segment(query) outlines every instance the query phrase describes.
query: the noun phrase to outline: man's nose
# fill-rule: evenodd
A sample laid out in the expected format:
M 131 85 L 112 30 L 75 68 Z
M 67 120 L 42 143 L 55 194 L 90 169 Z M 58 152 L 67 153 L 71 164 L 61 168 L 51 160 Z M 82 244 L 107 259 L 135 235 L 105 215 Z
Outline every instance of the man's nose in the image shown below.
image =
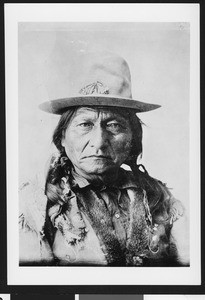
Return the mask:
M 97 126 L 96 125 L 91 134 L 90 143 L 91 146 L 96 148 L 96 150 L 102 149 L 107 147 L 109 142 L 108 139 L 109 139 L 108 134 L 105 128 L 104 128 L 100 125 Z

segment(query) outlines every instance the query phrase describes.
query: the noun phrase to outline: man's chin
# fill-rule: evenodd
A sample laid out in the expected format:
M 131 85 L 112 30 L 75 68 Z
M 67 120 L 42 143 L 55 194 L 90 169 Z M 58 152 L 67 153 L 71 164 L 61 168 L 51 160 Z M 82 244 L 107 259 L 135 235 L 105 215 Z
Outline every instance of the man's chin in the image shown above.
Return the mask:
M 106 174 L 111 172 L 112 173 L 116 168 L 116 166 L 112 164 L 112 165 L 96 166 L 94 167 L 90 166 L 86 166 L 88 167 L 83 170 L 85 170 L 87 174 L 94 175 L 102 175 L 102 176 Z
M 99 168 L 87 170 L 87 174 L 96 175 L 103 175 L 109 173 L 114 169 L 110 167 L 105 167 L 103 168 Z

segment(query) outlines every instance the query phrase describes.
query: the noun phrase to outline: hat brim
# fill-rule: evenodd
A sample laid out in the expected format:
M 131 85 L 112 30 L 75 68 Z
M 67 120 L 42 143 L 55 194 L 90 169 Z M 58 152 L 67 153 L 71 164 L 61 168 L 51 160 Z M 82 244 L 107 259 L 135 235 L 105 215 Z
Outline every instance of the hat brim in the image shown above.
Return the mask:
M 102 95 L 98 96 L 90 95 L 82 95 L 84 96 L 80 96 L 64 98 L 55 100 L 48 101 L 41 104 L 39 106 L 40 109 L 46 112 L 54 114 L 58 114 L 60 115 L 65 112 L 68 108 L 72 107 L 89 106 L 95 106 L 116 107 L 127 108 L 135 110 L 137 114 L 138 113 L 145 112 L 157 109 L 157 108 L 161 107 L 160 105 L 147 103 L 136 100 L 125 98 L 113 97 L 109 95 Z

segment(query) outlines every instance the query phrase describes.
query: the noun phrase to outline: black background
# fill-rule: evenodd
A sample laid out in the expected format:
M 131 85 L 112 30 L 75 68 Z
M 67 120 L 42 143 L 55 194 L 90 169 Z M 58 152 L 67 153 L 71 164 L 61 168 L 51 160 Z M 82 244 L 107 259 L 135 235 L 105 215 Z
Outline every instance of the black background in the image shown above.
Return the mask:
M 205 79 L 204 72 L 205 61 L 204 56 L 205 51 L 204 47 L 205 27 L 205 21 L 204 23 L 205 14 L 204 10 L 205 4 L 205 0 L 193 1 L 165 1 L 145 1 L 133 2 L 136 3 L 200 3 L 200 75 L 201 85 L 200 84 L 201 99 L 201 183 L 201 240 L 202 249 L 201 268 L 202 281 L 201 285 L 193 286 L 139 286 L 11 286 L 7 285 L 7 250 L 6 211 L 6 143 L 5 132 L 6 128 L 5 123 L 5 75 L 4 24 L 4 4 L 13 2 L 4 2 L 0 4 L 0 69 L 1 73 L 0 88 L 0 143 L 1 147 L 0 168 L 0 185 L 1 189 L 0 198 L 0 294 L 12 294 L 11 300 L 39 300 L 43 299 L 58 300 L 74 300 L 74 294 L 116 294 L 117 298 L 111 297 L 113 298 L 95 298 L 100 300 L 121 299 L 119 295 L 130 294 L 205 294 L 205 219 L 204 188 L 205 184 L 204 175 L 204 167 L 205 163 L 203 153 L 205 152 L 204 141 L 204 137 L 203 139 L 205 128 L 204 115 L 205 109 L 204 104 L 205 100 L 204 87 L 204 83 Z M 87 296 L 87 298 L 80 298 L 80 300 L 94 300 L 94 298 Z M 76 1 L 75 3 L 84 3 L 81 1 Z M 37 2 L 28 2 L 31 3 L 39 3 Z

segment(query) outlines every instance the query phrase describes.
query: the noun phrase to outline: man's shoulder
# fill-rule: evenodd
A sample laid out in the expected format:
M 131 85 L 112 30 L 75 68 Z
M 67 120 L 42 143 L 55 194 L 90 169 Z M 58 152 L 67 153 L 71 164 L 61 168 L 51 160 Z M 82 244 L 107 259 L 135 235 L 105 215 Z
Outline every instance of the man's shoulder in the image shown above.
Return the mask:
M 172 195 L 169 189 L 165 183 L 158 179 L 149 175 L 147 171 L 144 166 L 140 165 L 136 172 L 134 172 L 131 170 L 121 169 L 121 176 L 128 179 L 127 180 L 127 181 L 132 182 L 137 186 L 144 189 L 149 194 L 162 194 L 166 195 L 167 198 L 171 196 Z
M 146 191 L 147 196 L 150 210 L 153 213 L 157 211 L 158 209 L 161 211 L 163 206 L 163 210 L 166 210 L 169 215 L 172 215 L 173 221 L 177 219 L 180 216 L 184 214 L 185 209 L 182 203 L 174 197 L 170 189 L 167 185 L 167 184 L 156 178 L 151 176 L 147 171 L 144 166 L 140 165 L 135 173 L 135 175 L 132 171 L 128 170 L 123 170 L 124 176 L 126 176 L 130 178 L 134 178 L 136 185 Z
M 43 176 L 38 174 L 32 178 L 25 181 L 20 185 L 19 190 L 19 212 L 20 220 L 24 222 L 21 224 L 26 224 L 32 229 L 36 231 L 40 231 L 41 230 L 43 226 L 45 221 L 47 201 L 47 198 L 45 194 L 45 180 L 43 180 Z

